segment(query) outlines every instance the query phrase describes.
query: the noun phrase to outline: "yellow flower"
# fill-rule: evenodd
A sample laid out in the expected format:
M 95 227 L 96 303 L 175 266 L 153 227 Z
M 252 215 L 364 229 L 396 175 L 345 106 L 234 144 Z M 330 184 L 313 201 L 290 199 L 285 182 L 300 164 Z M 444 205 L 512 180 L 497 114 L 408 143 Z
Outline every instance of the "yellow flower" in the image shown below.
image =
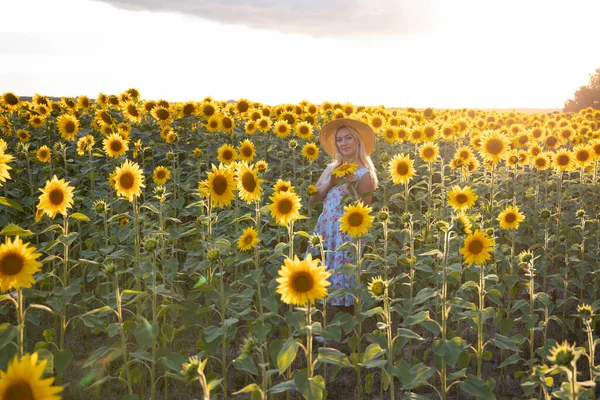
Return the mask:
M 491 258 L 491 253 L 495 244 L 494 239 L 486 236 L 484 232 L 477 230 L 472 234 L 470 235 L 464 240 L 464 245 L 460 252 L 464 257 L 465 263 L 469 265 L 474 263 L 481 265 Z
M 176 142 L 178 138 L 178 135 L 174 132 L 172 131 L 168 133 L 165 138 L 165 142 L 170 144 Z
M 509 142 L 505 135 L 499 132 L 495 131 L 489 131 L 487 134 L 483 135 L 481 148 L 479 150 L 485 160 L 490 162 L 493 164 L 497 163 L 504 157 L 506 153 L 509 149 Z
M 35 260 L 41 256 L 41 253 L 35 253 L 36 247 L 29 247 L 29 243 L 24 243 L 17 235 L 13 241 L 7 237 L 5 243 L 0 245 L 0 293 L 13 289 L 18 289 L 22 287 L 27 288 L 31 287 L 35 282 L 33 275 L 41 270 L 42 264 Z
M 185 117 L 189 116 L 193 116 L 197 114 L 198 110 L 195 102 L 191 101 L 189 101 L 182 104 L 180 110 L 180 117 L 184 118 Z
M 152 109 L 151 114 L 157 121 L 163 125 L 166 125 L 172 122 L 173 115 L 169 108 L 161 106 L 157 106 Z
M 77 108 L 83 112 L 87 112 L 91 106 L 91 102 L 89 98 L 87 96 L 83 95 L 77 97 Z
M 222 166 L 216 167 L 213 163 L 212 168 L 212 172 L 207 172 L 208 179 L 207 177 L 205 192 L 209 195 L 212 206 L 218 206 L 222 208 L 228 206 L 235 197 L 233 192 L 235 185 L 233 172 Z
M 279 178 L 276 182 L 273 187 L 274 192 L 276 193 L 283 192 L 295 192 L 295 191 L 290 181 L 284 181 L 283 179 Z
M 309 142 L 304 145 L 302 149 L 302 154 L 307 160 L 312 162 L 313 161 L 318 157 L 320 151 L 319 150 L 315 143 L 311 142 Z
M 114 181 L 114 187 L 118 195 L 127 198 L 131 203 L 135 197 L 141 196 L 142 188 L 145 187 L 144 181 L 145 179 L 143 173 L 138 164 L 127 159 L 120 167 L 117 167 L 111 175 L 111 177 Z
M 309 123 L 305 121 L 304 121 L 297 124 L 296 123 L 295 130 L 296 136 L 303 139 L 308 140 L 312 139 L 313 135 L 313 126 Z
M 74 188 L 67 182 L 63 179 L 58 179 L 55 174 L 52 179 L 46 182 L 45 187 L 40 189 L 42 193 L 39 197 L 40 204 L 39 202 L 38 208 L 43 210 L 50 218 L 54 218 L 58 212 L 65 216 L 67 215 L 67 209 L 72 207 L 73 203 L 73 194 Z
M 264 117 L 259 118 L 256 122 L 258 129 L 261 133 L 268 133 L 271 128 L 272 124 L 272 120 L 267 116 L 262 116 Z
M 128 150 L 128 144 L 118 133 L 114 133 L 103 140 L 103 148 L 107 156 L 114 158 L 118 158 L 120 156 L 125 155 Z
M 23 129 L 19 129 L 15 133 L 21 142 L 25 143 L 29 141 L 30 139 L 30 135 L 28 131 Z
M 517 229 L 520 223 L 525 220 L 525 216 L 520 212 L 518 206 L 509 206 L 504 210 L 500 213 L 497 219 L 500 223 L 500 227 L 503 229 Z
M 344 162 L 343 164 L 336 168 L 332 171 L 332 175 L 339 178 L 339 177 L 343 177 L 354 174 L 358 168 L 358 165 L 355 163 L 348 163 Z
M 472 235 L 472 223 L 466 215 L 462 213 L 457 213 L 459 214 L 453 215 L 453 222 L 455 231 L 462 235 Z
M 225 164 L 229 164 L 233 162 L 237 157 L 238 156 L 236 151 L 233 147 L 228 144 L 223 144 L 218 150 L 218 159 L 221 163 Z
M 389 143 L 392 143 L 398 140 L 398 128 L 394 127 L 395 126 L 388 125 L 383 131 L 382 135 L 385 140 Z
M 413 176 L 415 176 L 414 161 L 407 156 L 403 154 L 398 154 L 392 158 L 389 163 L 388 170 L 392 178 L 393 184 L 408 183 Z
M 204 125 L 207 131 L 212 133 L 217 132 L 221 130 L 221 121 L 220 117 L 216 115 L 211 115 L 213 116 L 208 117 L 206 124 Z
M 541 153 L 539 154 L 533 158 L 533 165 L 539 170 L 545 170 L 549 168 L 550 164 L 550 159 L 547 153 Z
M 207 101 L 205 101 L 200 104 L 199 111 L 200 115 L 206 120 L 215 115 L 217 109 L 216 105 L 211 102 Z
M 32 115 L 29 120 L 29 123 L 32 127 L 37 128 L 42 127 L 45 123 L 46 122 L 44 117 L 36 115 Z
M 294 259 L 286 258 L 278 273 L 281 276 L 275 280 L 279 284 L 276 290 L 277 293 L 281 294 L 281 301 L 287 304 L 293 304 L 301 306 L 309 303 L 314 304 L 315 300 L 320 300 L 328 294 L 327 287 L 331 284 L 328 280 L 330 274 L 326 270 L 326 266 L 319 266 L 319 259 L 313 260 L 310 253 L 304 260 L 300 261 L 296 255 Z
M 237 178 L 237 187 L 240 198 L 248 203 L 258 201 L 261 195 L 262 189 L 260 183 L 264 181 L 257 177 L 257 171 L 253 168 L 249 167 L 245 161 L 238 164 L 236 172 Z
M 548 135 L 544 140 L 544 144 L 546 148 L 546 149 L 551 150 L 549 149 L 554 149 L 558 147 L 560 143 L 559 139 L 556 136 L 552 135 Z
M 9 112 L 17 110 L 18 107 L 20 102 L 19 97 L 14 94 L 15 93 L 10 92 L 6 92 L 2 94 L 1 99 L 1 103 Z
M 291 127 L 289 123 L 284 120 L 278 120 L 275 124 L 274 129 L 273 127 L 274 132 L 278 137 L 282 138 L 286 137 L 290 134 L 291 130 Z
M 384 280 L 383 280 L 381 276 L 376 277 L 372 278 L 368 286 L 368 290 L 372 297 L 376 299 L 380 299 L 384 297 L 387 287 L 388 283 Z
M 62 138 L 66 140 L 74 140 L 79 130 L 79 122 L 77 118 L 72 115 L 67 114 L 63 114 L 57 118 L 56 123 L 59 131 Z
M 260 240 L 258 238 L 258 234 L 257 230 L 252 227 L 247 227 L 249 228 L 244 229 L 242 235 L 238 239 L 237 243 L 238 247 L 241 251 L 247 251 L 253 249 Z
M 262 173 L 267 171 L 268 167 L 268 163 L 267 162 L 263 160 L 260 160 L 256 162 L 255 165 L 258 171 Z
M 268 205 L 272 216 L 276 221 L 279 225 L 286 225 L 297 220 L 300 216 L 299 212 L 301 207 L 300 199 L 293 191 L 281 191 L 273 194 L 270 198 L 272 204 Z
M 47 360 L 43 360 L 38 363 L 38 353 L 30 354 L 26 353 L 20 361 L 17 354 L 10 362 L 6 371 L 0 371 L 0 399 L 25 399 L 60 400 L 62 396 L 58 395 L 63 391 L 63 387 L 59 386 L 53 386 L 54 377 L 42 379 L 47 364 Z
M 248 100 L 241 98 L 243 99 L 238 100 L 236 104 L 235 105 L 235 110 L 238 114 L 242 114 L 246 113 L 249 109 L 250 108 L 250 104 Z
M 43 144 L 36 152 L 37 159 L 41 162 L 49 162 L 51 158 L 51 152 L 48 146 L 44 145 Z
M 573 154 L 569 151 L 564 150 L 560 150 L 554 155 L 553 162 L 554 168 L 559 171 L 571 171 L 574 165 Z
M 427 143 L 425 144 L 419 148 L 419 153 L 424 162 L 432 162 L 436 160 L 438 158 L 439 154 L 439 147 L 435 144 L 431 143 Z
M 153 173 L 153 181 L 158 185 L 164 185 L 170 178 L 171 173 L 170 173 L 169 169 L 163 166 L 159 166 L 157 167 L 156 167 Z
M 221 129 L 223 133 L 230 133 L 234 131 L 235 125 L 233 118 L 227 115 L 223 115 L 219 118 L 221 118 Z
M 469 185 L 461 188 L 456 184 L 448 193 L 448 204 L 456 210 L 459 211 L 463 211 L 473 206 L 478 198 Z
M 129 222 L 129 219 L 125 217 L 124 217 L 119 220 L 119 223 L 121 227 L 125 227 Z
M 77 143 L 77 151 L 78 155 L 82 156 L 91 151 L 95 143 L 95 138 L 91 135 L 87 135 L 85 136 L 80 138 Z
M 247 121 L 244 126 L 244 130 L 247 135 L 252 135 L 256 132 L 257 128 L 257 125 L 255 121 Z
M 364 205 L 362 201 L 360 201 L 354 205 L 348 205 L 344 207 L 344 215 L 339 219 L 341 231 L 353 237 L 359 237 L 368 232 L 371 227 L 375 217 L 369 214 L 373 211 L 368 205 Z
M 570 369 L 576 362 L 579 357 L 580 353 L 575 349 L 575 344 L 571 345 L 565 340 L 560 344 L 556 343 L 554 347 L 550 349 L 550 353 L 547 358 L 551 362 L 561 367 L 565 367 Z
M 594 160 L 593 152 L 591 147 L 586 145 L 579 145 L 574 148 L 574 155 L 575 161 L 580 168 L 584 168 L 590 164 Z
M 307 191 L 308 195 L 312 195 L 311 196 L 317 193 L 318 191 L 316 187 L 317 186 L 311 185 L 308 186 Z
M 238 158 L 244 161 L 251 162 L 255 156 L 256 155 L 255 146 L 250 140 L 246 139 L 245 140 L 241 142 L 239 147 L 238 148 Z

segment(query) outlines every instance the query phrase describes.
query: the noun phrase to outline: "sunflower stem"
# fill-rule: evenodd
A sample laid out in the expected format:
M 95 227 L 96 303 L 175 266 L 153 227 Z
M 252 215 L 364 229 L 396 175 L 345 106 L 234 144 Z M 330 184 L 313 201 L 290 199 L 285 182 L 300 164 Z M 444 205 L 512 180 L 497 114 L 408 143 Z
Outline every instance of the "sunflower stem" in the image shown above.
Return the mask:
M 222 382 L 224 399 L 228 399 L 227 382 L 227 334 L 225 330 L 221 337 L 221 358 L 222 376 L 223 380 Z M 225 327 L 225 314 L 226 308 L 225 293 L 224 280 L 225 278 L 223 261 L 219 259 L 219 264 L 220 282 L 219 286 L 220 294 L 220 305 L 221 327 Z
M 24 334 L 25 326 L 24 313 L 23 304 L 24 306 L 22 289 L 20 286 L 17 290 L 18 303 L 17 304 L 17 315 L 19 335 L 18 345 L 19 349 L 19 358 L 22 358 L 24 354 Z
M 130 395 L 133 393 L 131 380 L 128 363 L 127 344 L 122 315 L 122 297 L 120 291 L 118 277 L 115 273 L 115 286 L 117 306 L 117 315 L 119 323 L 119 329 L 121 340 L 121 351 L 123 359 L 123 366 L 125 370 L 125 374 L 127 381 L 128 392 Z
M 311 303 L 309 300 L 306 307 L 307 329 L 307 355 L 306 353 L 307 361 L 307 374 L 309 379 L 312 379 L 313 375 L 312 351 L 312 321 L 311 316 L 312 312 Z
M 361 266 L 361 239 L 357 237 L 356 252 L 356 270 L 355 281 L 356 303 L 354 314 L 355 320 L 359 320 L 361 313 L 361 295 L 360 290 Z M 356 393 L 358 399 L 362 399 L 362 392 L 361 369 L 360 364 L 362 360 L 361 354 L 362 348 L 362 321 L 360 321 L 356 327 L 357 339 L 357 349 L 356 347 L 357 355 L 356 367 L 357 373 L 357 382 Z

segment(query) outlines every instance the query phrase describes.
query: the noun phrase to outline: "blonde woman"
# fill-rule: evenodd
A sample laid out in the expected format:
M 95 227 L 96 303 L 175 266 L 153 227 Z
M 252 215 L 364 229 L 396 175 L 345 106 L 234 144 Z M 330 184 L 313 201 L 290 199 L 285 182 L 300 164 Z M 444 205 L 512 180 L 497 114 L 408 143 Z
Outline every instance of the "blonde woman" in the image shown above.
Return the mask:
M 321 175 L 316 185 L 317 191 L 311 198 L 310 202 L 323 201 L 323 210 L 317 221 L 314 232 L 322 236 L 324 249 L 328 251 L 325 256 L 327 268 L 332 270 L 330 292 L 338 289 L 354 287 L 354 279 L 344 274 L 342 270 L 343 265 L 355 262 L 351 251 L 334 251 L 344 243 L 352 240 L 350 236 L 340 231 L 340 219 L 344 212 L 343 198 L 354 193 L 366 204 L 371 204 L 371 193 L 375 191 L 378 185 L 376 172 L 370 157 L 375 145 L 375 135 L 371 127 L 366 123 L 356 120 L 345 118 L 331 121 L 323 126 L 320 133 L 320 143 L 323 148 L 333 159 Z M 327 303 L 340 308 L 343 312 L 353 313 L 354 307 L 354 299 L 350 293 L 344 296 L 329 299 Z M 338 179 L 331 173 L 345 163 L 356 165 L 356 171 Z

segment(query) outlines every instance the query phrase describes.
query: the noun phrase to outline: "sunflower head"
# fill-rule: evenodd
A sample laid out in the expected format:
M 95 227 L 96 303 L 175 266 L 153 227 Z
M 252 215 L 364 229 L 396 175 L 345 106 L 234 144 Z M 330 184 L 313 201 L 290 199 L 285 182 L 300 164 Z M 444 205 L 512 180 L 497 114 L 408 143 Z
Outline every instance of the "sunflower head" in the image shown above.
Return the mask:
M 548 360 L 553 363 L 560 367 L 564 367 L 570 369 L 574 365 L 581 354 L 581 352 L 576 349 L 574 344 L 570 346 L 567 341 L 563 341 L 563 343 L 559 344 L 558 343 L 550 350 L 550 354 L 548 356 Z
M 212 164 L 212 172 L 207 172 L 208 178 L 205 184 L 201 185 L 200 189 L 201 193 L 204 191 L 210 198 L 211 204 L 222 208 L 228 206 L 235 197 L 233 192 L 235 187 L 234 176 L 234 171 L 231 170 L 221 165 L 218 167 Z
M 236 151 L 233 147 L 228 144 L 223 144 L 218 150 L 217 155 L 218 153 L 218 160 L 223 164 L 229 164 L 233 162 L 238 156 L 237 152 Z
M 269 208 L 272 216 L 279 225 L 286 225 L 297 220 L 300 216 L 300 210 L 301 206 L 300 199 L 293 191 L 279 191 L 281 192 L 276 192 L 269 198 L 272 202 Z
M 398 184 L 402 183 L 407 184 L 411 178 L 415 176 L 414 161 L 407 156 L 403 154 L 396 154 L 389 163 L 388 170 L 392 178 L 393 184 Z
M 352 175 L 357 171 L 358 167 L 359 166 L 355 163 L 350 163 L 344 162 L 343 164 L 336 168 L 332 171 L 332 175 L 338 178 L 343 177 L 350 175 Z
M 62 397 L 59 394 L 63 391 L 63 387 L 59 386 L 53 386 L 54 381 L 54 377 L 43 379 L 44 372 L 47 364 L 47 360 L 38 361 L 38 353 L 27 353 L 19 360 L 18 354 L 10 361 L 6 371 L 0 371 L 0 399 L 33 399 L 58 400 Z
M 372 210 L 370 206 L 365 205 L 361 200 L 354 205 L 348 205 L 344 207 L 344 215 L 339 219 L 341 231 L 353 237 L 360 237 L 369 231 L 375 218 L 371 215 Z
M 594 316 L 594 312 L 592 307 L 588 304 L 587 303 L 583 303 L 577 306 L 577 311 L 582 319 L 585 321 L 591 321 Z
M 249 227 L 244 229 L 242 235 L 238 239 L 237 245 L 240 251 L 247 251 L 255 248 L 260 239 L 258 239 L 258 232 L 254 227 Z
M 42 264 L 35 260 L 41 256 L 41 253 L 35 253 L 36 247 L 30 247 L 29 243 L 24 243 L 17 235 L 13 241 L 7 236 L 5 243 L 0 245 L 0 293 L 21 287 L 28 288 L 35 282 L 33 275 L 41 270 Z
M 518 206 L 509 206 L 504 210 L 500 213 L 497 219 L 500 223 L 500 228 L 509 230 L 518 228 L 521 222 L 525 220 L 525 216 L 520 212 Z
M 93 208 L 96 213 L 99 214 L 103 214 L 107 212 L 109 208 L 107 204 L 104 200 L 101 199 L 94 202 Z
M 459 213 L 453 216 L 453 228 L 458 234 L 463 236 L 472 234 L 472 224 L 468 217 L 463 213 Z
M 328 294 L 327 287 L 331 284 L 327 279 L 331 275 L 326 270 L 326 266 L 320 265 L 318 259 L 313 260 L 310 253 L 304 260 L 300 261 L 296 255 L 293 259 L 287 258 L 278 273 L 280 277 L 275 280 L 279 284 L 276 290 L 281 296 L 281 300 L 287 304 L 293 304 L 303 306 L 309 303 L 314 304 L 315 301 L 320 300 Z
M 143 172 L 137 163 L 129 160 L 126 160 L 121 166 L 116 168 L 111 177 L 114 181 L 114 187 L 118 195 L 124 197 L 129 201 L 132 202 L 134 198 L 139 197 L 142 192 L 142 188 L 145 187 L 144 181 L 145 179 Z
M 204 370 L 206 363 L 208 359 L 202 361 L 196 356 L 191 356 L 186 363 L 182 363 L 182 369 L 180 373 L 184 378 L 186 380 L 190 382 L 197 380 L 199 376 L 204 375 Z
M 478 198 L 478 195 L 474 193 L 470 186 L 465 186 L 462 188 L 456 184 L 448 193 L 448 204 L 452 207 L 457 211 L 463 211 L 473 206 Z
M 388 284 L 385 280 L 384 281 L 380 275 L 371 279 L 370 283 L 368 285 L 368 289 L 371 296 L 375 299 L 379 299 L 383 298 L 386 293 L 386 291 Z
M 481 265 L 491 258 L 491 253 L 493 250 L 495 244 L 495 240 L 482 231 L 477 230 L 472 234 L 467 236 L 464 242 L 464 246 L 459 252 L 464 255 L 465 263 L 469 265 L 474 263 Z
M 245 161 L 238 163 L 236 170 L 237 184 L 238 192 L 243 201 L 249 202 L 258 201 L 261 195 L 262 189 L 260 183 L 264 181 L 258 177 L 256 168 L 251 168 Z
M 47 181 L 44 188 L 40 189 L 42 193 L 39 197 L 39 203 L 38 208 L 42 210 L 51 218 L 55 217 L 57 213 L 61 213 L 63 215 L 67 216 L 67 209 L 73 207 L 73 195 L 74 187 L 70 186 L 64 179 L 58 179 L 55 174 L 51 180 Z

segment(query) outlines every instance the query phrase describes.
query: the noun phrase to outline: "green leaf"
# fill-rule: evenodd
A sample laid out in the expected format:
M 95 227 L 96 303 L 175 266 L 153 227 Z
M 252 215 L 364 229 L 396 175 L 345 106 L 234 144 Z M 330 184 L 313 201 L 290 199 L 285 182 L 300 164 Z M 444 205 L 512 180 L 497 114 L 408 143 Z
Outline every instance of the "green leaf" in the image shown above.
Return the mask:
M 143 360 L 143 361 L 154 362 L 154 360 L 151 353 L 144 351 L 140 351 L 136 352 L 131 352 L 129 353 L 133 358 Z
M 325 363 L 335 365 L 342 367 L 350 367 L 351 365 L 346 355 L 338 350 L 331 348 L 318 348 L 318 354 L 317 361 Z
M 468 346 L 461 337 L 455 337 L 449 340 L 444 340 L 440 338 L 436 338 L 433 343 L 433 352 L 437 355 L 445 360 L 449 366 L 454 366 L 457 362 L 460 355 L 464 349 Z
M 62 375 L 66 372 L 67 368 L 73 357 L 73 353 L 70 349 L 63 350 L 53 350 L 54 360 L 57 375 Z
M 69 217 L 79 221 L 84 221 L 89 222 L 90 220 L 90 218 L 86 215 L 82 213 L 74 213 L 69 216 Z
M 277 364 L 280 374 L 283 374 L 296 358 L 297 352 L 299 345 L 293 337 L 290 337 L 283 345 L 277 356 Z
M 17 327 L 12 325 L 8 323 L 3 323 L 5 324 L 0 325 L 0 349 L 2 349 L 6 346 L 16 337 L 18 332 Z
M 421 290 L 420 290 L 413 300 L 413 305 L 418 305 L 423 303 L 429 299 L 431 299 L 438 295 L 439 291 L 437 291 L 431 288 L 425 288 Z
M 398 330 L 398 334 L 400 337 L 404 337 L 410 339 L 420 340 L 424 340 L 426 339 L 422 337 L 416 333 L 410 330 L 403 328 L 399 328 Z
M 294 380 L 290 380 L 278 384 L 269 388 L 268 392 L 273 393 L 280 393 L 292 390 L 296 390 L 297 389 Z
M 519 354 L 512 354 L 503 361 L 498 367 L 499 368 L 503 368 L 506 366 L 510 365 L 515 364 L 522 360 L 522 359 Z
M 505 336 L 498 334 L 497 333 L 493 339 L 494 344 L 499 348 L 503 350 L 511 350 L 516 352 L 520 352 L 521 351 L 511 339 Z
M 484 400 L 491 400 L 495 398 L 487 384 L 473 375 L 468 375 L 466 380 L 462 381 L 459 385 L 461 389 L 465 392 Z
M 325 387 L 325 383 L 323 377 L 319 376 L 316 376 L 312 378 L 308 378 L 305 374 L 301 373 L 297 373 L 294 377 L 294 381 L 296 385 L 298 391 L 303 395 L 305 399 L 310 400 L 322 400 L 323 398 Z
M 260 387 L 255 383 L 253 383 L 246 386 L 240 390 L 236 392 L 233 393 L 233 395 L 235 395 L 243 393 L 258 392 L 262 394 L 262 391 Z
M 418 313 L 410 316 L 405 319 L 402 324 L 404 326 L 412 326 L 420 323 L 428 319 L 429 319 L 429 311 L 422 311 Z
M 428 381 L 435 373 L 436 369 L 428 366 L 422 363 L 419 363 L 411 367 L 407 362 L 401 360 L 393 369 L 393 375 L 397 377 L 402 384 L 402 386 L 406 391 L 420 386 Z
M 257 367 L 251 357 L 248 356 L 244 354 L 240 355 L 237 359 L 235 359 L 233 363 L 235 368 L 239 370 L 249 372 L 249 373 L 254 375 L 258 375 L 258 371 Z
M 27 230 L 22 228 L 17 225 L 13 224 L 7 224 L 0 232 L 0 236 L 20 236 L 21 238 L 25 238 L 34 235 L 34 234 L 31 230 Z
M 24 212 L 24 210 L 22 206 L 17 202 L 11 199 L 9 199 L 5 197 L 0 196 L 0 204 L 13 208 L 19 211 Z
M 136 336 L 136 341 L 140 347 L 140 348 L 144 348 L 152 346 L 153 339 L 157 337 L 158 331 L 158 325 L 153 325 L 149 323 L 145 318 L 143 321 L 135 327 L 134 332 L 135 338 Z
M 104 364 L 118 357 L 122 353 L 118 348 L 114 348 L 105 346 L 102 346 L 95 351 L 84 363 L 83 368 L 87 368 L 92 365 L 97 361 L 102 359 Z

